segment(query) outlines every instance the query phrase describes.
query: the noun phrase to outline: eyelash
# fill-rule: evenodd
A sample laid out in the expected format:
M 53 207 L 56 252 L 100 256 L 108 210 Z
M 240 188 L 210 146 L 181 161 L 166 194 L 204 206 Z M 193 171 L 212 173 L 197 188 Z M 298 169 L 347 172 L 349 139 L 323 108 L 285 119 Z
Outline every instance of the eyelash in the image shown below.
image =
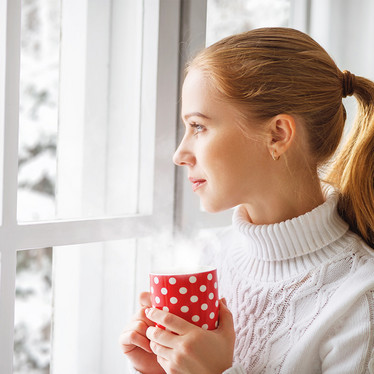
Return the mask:
M 192 123 L 191 125 L 190 123 L 190 127 L 194 129 L 194 131 L 193 135 L 196 135 L 204 131 L 205 130 L 204 126 L 201 125 L 196 123 Z

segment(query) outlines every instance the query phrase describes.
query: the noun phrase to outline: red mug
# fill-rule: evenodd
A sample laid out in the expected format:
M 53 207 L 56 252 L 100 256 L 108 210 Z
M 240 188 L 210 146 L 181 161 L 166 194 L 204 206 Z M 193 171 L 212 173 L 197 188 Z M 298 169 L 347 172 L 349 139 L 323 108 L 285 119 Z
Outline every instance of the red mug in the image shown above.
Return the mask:
M 191 271 L 178 271 L 154 272 L 150 273 L 150 279 L 151 301 L 153 307 L 172 313 L 203 329 L 212 330 L 218 327 L 218 322 L 219 299 L 218 292 L 217 271 L 215 267 L 202 266 Z

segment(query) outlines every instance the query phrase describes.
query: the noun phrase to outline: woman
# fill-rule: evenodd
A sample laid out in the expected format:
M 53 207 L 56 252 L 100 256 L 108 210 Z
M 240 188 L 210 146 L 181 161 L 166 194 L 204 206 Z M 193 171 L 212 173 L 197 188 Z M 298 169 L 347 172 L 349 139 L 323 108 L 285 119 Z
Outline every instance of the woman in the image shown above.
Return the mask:
M 229 374 L 246 373 L 374 373 L 374 153 L 374 83 L 345 71 L 341 72 L 322 47 L 304 33 L 288 28 L 263 28 L 226 38 L 203 50 L 188 65 L 182 95 L 182 116 L 185 126 L 185 135 L 174 156 L 175 164 L 187 167 L 193 188 L 207 211 L 214 212 L 235 207 L 232 227 L 221 231 L 217 248 L 212 249 L 212 260 L 219 269 L 221 295 L 226 298 L 220 303 L 220 324 L 216 331 L 205 331 L 171 314 L 150 307 L 149 294 L 141 294 L 142 307 L 120 338 L 122 349 L 137 370 L 144 374 L 159 373 Z M 341 98 L 354 94 L 358 102 L 358 115 L 349 140 L 336 156 L 347 116 Z M 165 326 L 172 332 L 153 327 L 156 322 Z

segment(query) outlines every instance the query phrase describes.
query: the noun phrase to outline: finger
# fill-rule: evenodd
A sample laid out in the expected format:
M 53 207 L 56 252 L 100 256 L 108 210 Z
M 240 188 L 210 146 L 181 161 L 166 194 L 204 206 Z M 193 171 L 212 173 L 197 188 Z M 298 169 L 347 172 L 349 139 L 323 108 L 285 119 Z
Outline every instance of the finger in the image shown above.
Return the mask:
M 223 299 L 220 300 L 219 315 L 219 325 L 217 330 L 227 330 L 234 331 L 234 325 L 232 313 L 230 311 L 223 300 Z
M 147 318 L 156 323 L 163 326 L 167 329 L 178 334 L 178 335 L 182 335 L 189 331 L 192 328 L 198 328 L 198 327 L 171 313 L 160 310 L 156 308 L 147 308 L 145 311 Z
M 151 340 L 150 347 L 153 353 L 157 355 L 158 358 L 161 358 L 165 360 L 169 360 L 172 354 L 172 352 L 173 350 L 169 348 L 152 341 Z
M 151 302 L 150 293 L 148 292 L 141 292 L 139 296 L 139 301 L 141 306 L 144 307 L 150 307 L 152 306 Z
M 143 321 L 147 326 L 147 327 L 156 325 L 149 319 L 148 319 L 145 313 L 146 307 L 141 307 L 133 317 L 132 321 Z
M 174 334 L 170 332 L 157 327 L 149 327 L 146 332 L 146 335 L 148 339 L 159 344 L 164 346 L 170 348 L 176 347 L 178 343 L 178 338 L 179 336 Z
M 123 333 L 122 333 L 119 339 L 119 344 L 121 345 L 123 353 L 125 353 L 125 354 L 130 352 L 137 347 L 138 347 L 150 353 L 152 353 L 152 351 L 150 347 L 150 341 L 142 334 L 135 330 L 130 330 Z
M 136 320 L 129 324 L 125 329 L 121 335 L 119 339 L 119 343 L 123 346 L 128 346 L 122 348 L 128 351 L 133 349 L 134 345 L 146 350 L 146 351 L 150 352 L 149 341 L 146 336 L 146 332 L 149 326 L 145 321 L 140 320 Z

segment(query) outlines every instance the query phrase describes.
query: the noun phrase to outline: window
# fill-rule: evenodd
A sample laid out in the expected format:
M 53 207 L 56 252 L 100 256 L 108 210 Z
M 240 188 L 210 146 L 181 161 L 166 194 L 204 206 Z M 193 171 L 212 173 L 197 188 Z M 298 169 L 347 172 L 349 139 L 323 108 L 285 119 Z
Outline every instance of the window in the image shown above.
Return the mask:
M 85 2 L 67 0 L 39 1 L 25 0 L 21 2 L 1 1 L 1 100 L 4 167 L 2 171 L 2 197 L 0 311 L 0 373 L 39 373 L 126 372 L 126 364 L 117 345 L 118 334 L 133 312 L 139 289 L 147 289 L 147 277 L 153 258 L 154 238 L 162 230 L 166 236 L 172 232 L 174 209 L 174 167 L 170 159 L 174 151 L 178 99 L 179 1 L 121 0 Z M 41 297 L 45 299 L 42 308 L 34 309 L 31 323 L 31 305 L 38 303 L 36 288 L 29 285 L 41 282 L 42 271 L 29 272 L 24 269 L 41 269 L 39 262 L 48 263 L 43 269 L 54 268 L 45 278 L 52 285 Z M 38 329 L 40 337 L 25 330 L 24 321 Z M 28 35 L 26 25 L 35 32 Z

